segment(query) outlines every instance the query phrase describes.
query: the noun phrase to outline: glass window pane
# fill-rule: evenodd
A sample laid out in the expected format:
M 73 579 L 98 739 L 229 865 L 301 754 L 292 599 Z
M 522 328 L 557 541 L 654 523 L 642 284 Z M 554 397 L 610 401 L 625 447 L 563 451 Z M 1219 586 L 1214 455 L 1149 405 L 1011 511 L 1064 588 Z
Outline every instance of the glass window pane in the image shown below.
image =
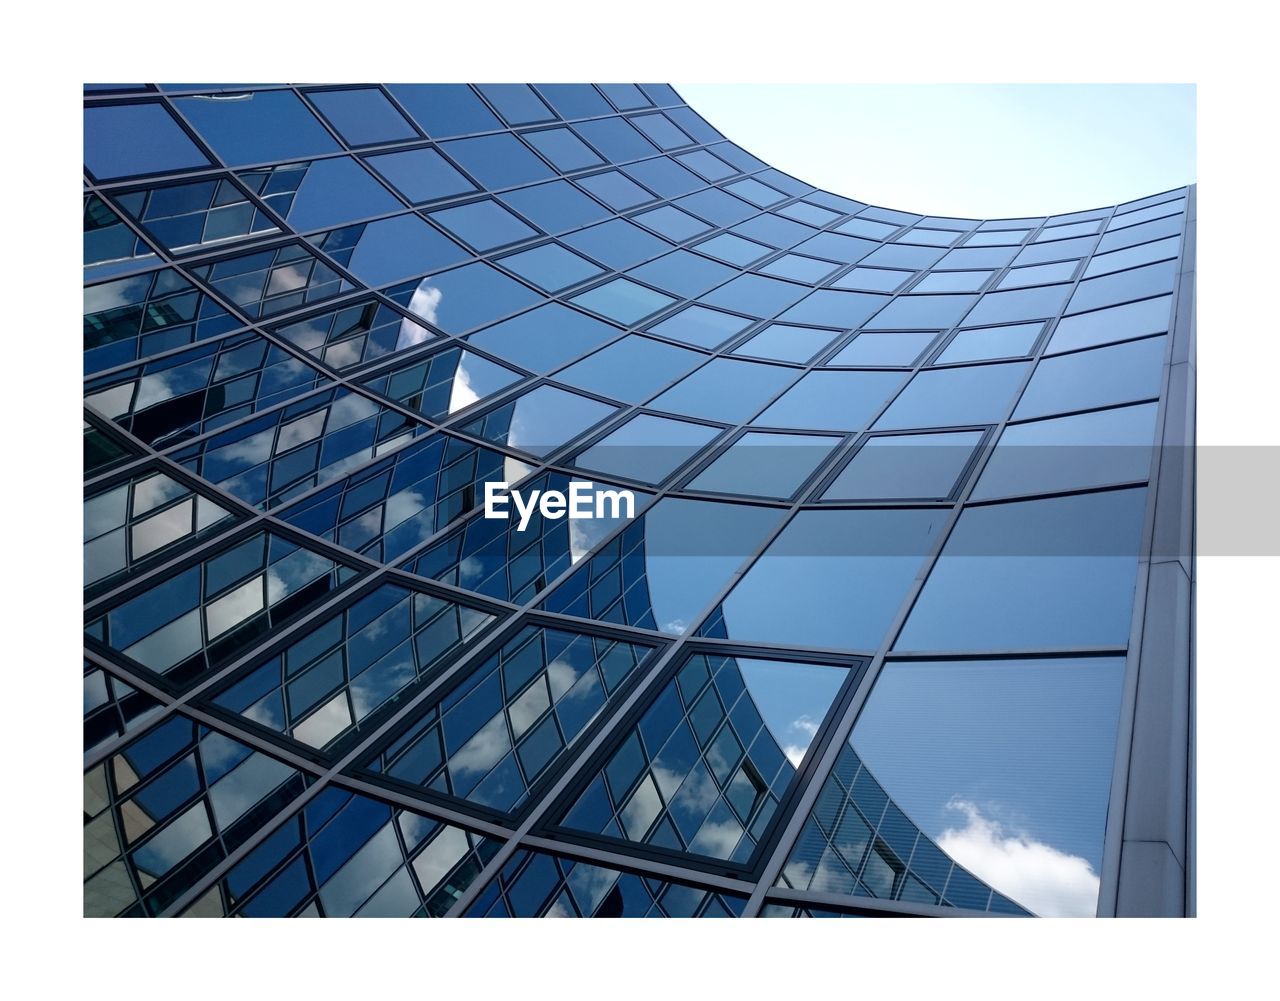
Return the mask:
M 634 217 L 635 221 L 676 242 L 682 242 L 710 229 L 709 225 L 673 206 L 668 205 L 639 214 Z
M 505 120 L 511 125 L 520 125 L 552 120 L 555 116 L 527 84 L 487 84 L 476 87 Z
M 616 210 L 622 211 L 654 200 L 654 196 L 621 173 L 615 170 L 577 179 L 577 183 L 597 198 Z
M 798 255 L 790 254 L 762 267 L 761 271 L 778 277 L 815 284 L 837 269 L 837 265 Z
M 688 484 L 687 488 L 693 490 L 784 499 L 792 497 L 809 475 L 822 464 L 841 439 L 837 437 L 753 432 L 744 435 Z
M 105 180 L 121 177 L 183 170 L 208 166 L 208 160 L 175 121 L 166 108 L 156 102 L 130 105 L 85 107 L 83 115 L 84 139 L 84 164 L 98 179 Z
M 1134 489 L 967 508 L 961 516 L 895 644 L 898 650 L 1035 650 L 1093 646 L 1123 646 L 1128 642 L 1146 490 Z
M 621 164 L 655 154 L 658 150 L 622 118 L 609 118 L 579 123 L 573 127 L 578 134 L 613 163 Z M 669 197 L 637 173 L 633 175 L 641 184 Z
M 567 827 L 744 864 L 750 862 L 815 735 L 831 709 L 849 673 L 846 667 L 697 655 L 652 698 L 647 709 L 561 823 Z M 669 888 L 663 896 L 664 914 L 692 916 L 706 895 L 700 892 L 675 895 Z
M 630 326 L 674 302 L 674 298 L 624 279 L 619 278 L 601 286 L 575 296 L 572 300 L 575 304 L 626 325 Z
M 516 186 L 553 178 L 553 172 L 515 137 L 508 133 L 490 136 L 453 140 L 440 144 L 443 152 L 489 190 Z
M 603 161 L 568 128 L 558 128 L 525 133 L 523 138 L 559 170 L 566 172 L 584 169 L 588 167 L 601 165 Z
M 943 521 L 941 512 L 922 510 L 867 510 L 809 510 L 798 513 L 721 605 L 720 618 L 713 618 L 703 632 L 740 640 L 874 651 L 881 643 Z
M 410 202 L 417 204 L 474 191 L 475 187 L 434 149 L 414 149 L 368 157 L 367 162 Z
M 565 180 L 556 181 L 506 192 L 501 197 L 506 204 L 546 232 L 553 235 L 594 223 L 610 217 L 609 211 Z
M 389 293 L 417 316 L 448 333 L 460 334 L 541 301 L 540 295 L 485 264 L 478 262 L 435 275 L 411 286 L 401 286 Z
M 799 363 L 806 362 L 830 344 L 838 335 L 837 331 L 777 324 L 771 324 L 734 350 L 734 354 Z
M 307 96 L 349 145 L 368 145 L 420 137 L 377 87 L 308 92 Z
M 828 290 L 817 290 L 781 315 L 780 320 L 824 326 L 848 330 L 858 327 L 884 305 L 888 300 L 887 296 L 855 292 Z
M 1004 432 L 973 493 L 975 499 L 1021 494 L 1036 494 L 1146 480 L 1151 470 L 1157 403 L 1140 405 L 1009 426 Z
M 1063 318 L 1058 324 L 1046 349 L 1047 355 L 1165 332 L 1169 327 L 1172 302 L 1172 296 L 1163 296 Z
M 1063 284 L 1038 287 L 1019 290 L 987 293 L 965 318 L 965 325 L 970 326 L 1016 322 L 1058 316 L 1071 290 L 1071 286 Z
M 889 662 L 882 672 L 849 741 L 863 768 L 855 782 L 849 769 L 855 801 L 873 786 L 935 842 L 933 862 L 920 863 L 924 845 L 913 860 L 936 885 L 948 880 L 948 903 L 982 907 L 990 885 L 999 894 L 1041 916 L 1093 916 L 1096 908 L 1124 672 L 1123 658 L 931 662 Z
M 730 263 L 744 266 L 771 254 L 773 249 L 728 233 L 724 233 L 698 244 L 695 248 L 700 252 Z
M 893 292 L 900 288 L 913 272 L 859 267 L 834 282 L 836 288 L 863 289 L 873 291 Z
M 912 293 L 965 292 L 976 292 L 984 285 L 994 272 L 987 270 L 978 271 L 933 272 L 927 275 L 912 289 Z
M 683 415 L 730 423 L 746 421 L 796 377 L 798 370 L 772 365 L 717 357 L 659 396 L 652 403 L 653 407 Z
M 718 428 L 646 414 L 638 414 L 578 455 L 573 462 L 575 467 L 624 477 L 656 485 L 689 460 L 721 432 Z
M 309 238 L 318 248 L 328 253 L 371 288 L 458 263 L 469 256 L 456 244 L 430 226 L 417 215 L 408 214 L 329 231 Z
M 629 525 L 616 540 L 582 566 L 543 603 L 548 610 L 609 621 L 617 621 L 674 634 L 685 633 L 749 555 L 755 552 L 768 532 L 781 520 L 784 512 L 776 508 L 667 497 L 657 503 Z
M 898 429 L 993 424 L 1003 419 L 1025 376 L 1029 363 L 1005 363 L 990 365 L 920 371 L 876 423 L 876 429 Z
M 622 219 L 617 219 L 567 235 L 563 242 L 584 254 L 615 270 L 622 270 L 670 250 L 671 244 Z
M 491 199 L 485 200 L 431 213 L 430 218 L 475 249 L 482 252 L 538 236 L 537 232 Z
M 388 88 L 396 99 L 431 137 L 436 139 L 487 131 L 501 128 L 501 123 L 466 84 L 391 84 Z
M 587 260 L 556 244 L 548 244 L 499 259 L 498 263 L 545 291 L 554 293 L 578 284 L 603 273 L 601 269 Z
M 943 499 L 950 496 L 960 475 L 970 461 L 983 433 L 977 431 L 939 434 L 883 435 L 869 438 L 822 495 L 823 500 L 886 500 Z
M 372 178 L 353 157 L 338 157 L 240 173 L 241 179 L 299 233 L 402 210 L 402 204 Z
M 750 326 L 753 320 L 694 305 L 689 307 L 649 328 L 650 332 L 696 346 L 711 349 Z
M 753 423 L 760 426 L 819 430 L 848 431 L 862 430 L 901 384 L 904 375 L 892 372 L 813 371 L 806 374 L 786 393 L 760 415 Z
M 613 110 L 596 89 L 589 84 L 536 84 L 537 89 L 541 96 L 566 120 L 612 114 Z
M 556 376 L 557 381 L 629 403 L 642 402 L 705 359 L 705 355 L 648 338 L 631 334 L 569 367 Z
M 627 274 L 673 294 L 687 298 L 693 298 L 738 274 L 737 270 L 682 249 L 678 250 L 634 269 Z
M 1082 281 L 1077 288 L 1068 307 L 1068 312 L 1075 313 L 1165 293 L 1172 292 L 1178 264 L 1175 259 Z
M 862 332 L 825 364 L 829 365 L 870 366 L 912 366 L 919 357 L 938 335 L 931 332 L 894 332 L 888 333 Z
M 1015 420 L 1155 398 L 1160 395 L 1166 337 L 1156 337 L 1041 360 L 1014 413 Z
M 303 159 L 313 155 L 339 151 L 340 147 L 305 105 L 290 90 L 251 92 L 231 100 L 202 97 L 174 98 L 175 106 L 228 166 L 236 167 L 271 161 Z
M 936 360 L 934 364 L 944 364 L 991 359 L 1024 357 L 1029 355 L 1044 326 L 1042 322 L 962 330 L 955 335 Z
M 748 274 L 740 276 L 702 297 L 702 302 L 708 305 L 721 307 L 761 318 L 772 317 L 804 296 L 810 290 L 806 286 L 757 275 Z
M 619 329 L 557 303 L 548 303 L 469 336 L 467 341 L 531 371 L 546 372 L 617 336 Z
M 615 407 L 548 385 L 541 385 L 494 409 L 481 418 L 467 425 L 463 430 L 491 442 L 520 450 L 541 457 L 549 454 L 571 439 L 615 413 Z

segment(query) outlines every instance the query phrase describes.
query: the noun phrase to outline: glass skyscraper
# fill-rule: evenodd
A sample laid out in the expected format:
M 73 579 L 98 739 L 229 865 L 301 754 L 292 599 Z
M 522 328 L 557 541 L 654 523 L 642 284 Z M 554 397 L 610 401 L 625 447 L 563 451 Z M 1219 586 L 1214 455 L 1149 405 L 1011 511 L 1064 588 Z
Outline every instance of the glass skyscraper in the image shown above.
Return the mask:
M 84 96 L 84 914 L 96 916 L 588 916 L 1183 915 L 1194 911 L 1193 602 L 1195 186 L 1060 216 L 985 220 L 918 215 L 815 189 L 732 144 L 666 85 L 393 85 L 86 85 Z M 559 495 L 581 496 L 587 516 L 567 518 Z M 508 518 L 488 503 L 508 491 Z

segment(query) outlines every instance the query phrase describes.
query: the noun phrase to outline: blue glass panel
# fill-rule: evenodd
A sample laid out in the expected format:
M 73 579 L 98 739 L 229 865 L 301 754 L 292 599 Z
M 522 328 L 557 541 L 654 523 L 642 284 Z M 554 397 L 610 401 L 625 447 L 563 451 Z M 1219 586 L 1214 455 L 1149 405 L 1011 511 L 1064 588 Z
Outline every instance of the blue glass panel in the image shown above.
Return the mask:
M 626 402 L 637 403 L 647 399 L 658 390 L 705 360 L 706 355 L 633 334 L 627 336 L 564 370 L 555 377 L 560 382 Z
M 366 145 L 391 142 L 419 137 L 416 132 L 379 89 L 370 87 L 338 90 L 308 92 L 308 98 L 330 122 L 349 145 Z
M 498 129 L 502 125 L 468 87 L 462 84 L 391 84 L 388 88 L 397 100 L 430 136 L 436 139 Z
M 290 91 L 256 91 L 232 98 L 190 97 L 176 98 L 173 103 L 228 166 L 250 165 L 267 161 L 301 159 L 318 154 L 339 151 L 339 146 L 300 99 Z
M 440 145 L 443 151 L 489 190 L 515 186 L 552 178 L 555 174 L 531 151 L 511 134 L 497 135 L 447 141 Z
M 619 329 L 557 303 L 550 303 L 469 336 L 468 341 L 531 371 L 546 372 L 618 335 Z
M 1145 505 L 1145 488 L 968 508 L 961 516 L 895 644 L 899 650 L 1035 650 L 1089 646 L 1124 646 L 1128 640 L 1137 566 L 1137 553 Z
M 367 162 L 412 203 L 421 203 L 471 192 L 475 188 L 434 149 L 414 149 L 368 157 Z
M 87 107 L 84 111 L 84 164 L 98 178 L 104 180 L 127 176 L 174 171 L 208 166 L 208 160 L 179 126 L 165 107 L 159 104 L 145 103 L 132 105 Z
M 722 605 L 722 634 L 734 639 L 864 650 L 877 649 L 944 521 L 942 513 L 924 510 L 801 511 L 752 567 Z

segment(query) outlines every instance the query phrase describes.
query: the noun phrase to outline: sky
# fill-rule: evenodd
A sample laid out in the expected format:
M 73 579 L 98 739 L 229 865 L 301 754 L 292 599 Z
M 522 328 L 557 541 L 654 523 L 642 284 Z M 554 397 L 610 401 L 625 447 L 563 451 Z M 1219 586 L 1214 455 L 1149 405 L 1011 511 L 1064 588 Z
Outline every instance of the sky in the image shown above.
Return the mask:
M 676 84 L 688 104 L 731 140 L 773 166 L 825 190 L 881 206 L 926 214 L 987 218 L 1062 213 L 1110 205 L 1196 181 L 1196 92 L 1192 84 L 846 84 Z

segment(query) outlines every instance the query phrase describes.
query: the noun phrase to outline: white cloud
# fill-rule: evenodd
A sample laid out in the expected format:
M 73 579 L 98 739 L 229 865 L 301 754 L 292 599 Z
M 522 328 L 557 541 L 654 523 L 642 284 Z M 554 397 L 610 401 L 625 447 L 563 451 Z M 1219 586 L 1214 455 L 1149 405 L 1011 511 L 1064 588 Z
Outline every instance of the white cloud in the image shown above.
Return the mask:
M 976 804 L 954 798 L 946 805 L 966 817 L 964 827 L 947 829 L 938 840 L 939 846 L 957 862 L 1002 893 L 1042 917 L 1073 917 L 1092 916 L 1096 912 L 1099 878 L 1086 859 L 1065 853 L 1022 832 L 1009 829 L 997 821 L 984 816 Z
M 413 293 L 408 309 L 421 317 L 427 322 L 433 324 L 437 323 L 437 316 L 439 305 L 443 297 L 443 290 L 423 282 Z M 423 330 L 415 325 L 413 329 L 407 329 L 402 322 L 400 333 L 400 342 L 397 346 L 398 350 L 420 342 Z
M 806 714 L 790 722 L 788 728 L 789 734 L 793 735 L 794 739 L 786 744 L 783 749 L 786 756 L 793 766 L 798 768 L 818 730 L 820 721 L 816 721 Z

